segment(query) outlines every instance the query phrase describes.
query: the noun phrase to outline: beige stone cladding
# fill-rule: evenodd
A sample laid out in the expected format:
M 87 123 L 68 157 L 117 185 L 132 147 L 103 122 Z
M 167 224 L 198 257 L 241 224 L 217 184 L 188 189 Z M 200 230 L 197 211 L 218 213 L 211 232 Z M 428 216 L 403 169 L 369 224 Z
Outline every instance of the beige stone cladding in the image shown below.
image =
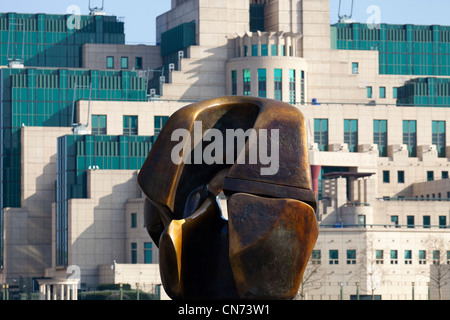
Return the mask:
M 112 264 L 115 259 L 118 263 L 126 261 L 126 254 L 130 252 L 125 246 L 126 240 L 126 204 L 128 200 L 141 197 L 141 192 L 136 182 L 138 172 L 131 170 L 99 170 L 88 172 L 87 182 L 88 194 L 87 199 L 69 199 L 68 204 L 68 264 L 78 266 L 81 271 L 81 282 L 90 287 L 98 285 L 98 265 Z
M 88 131 L 91 131 L 92 126 L 92 122 L 87 120 L 89 115 L 106 115 L 107 126 L 106 135 L 123 135 L 123 116 L 138 116 L 138 135 L 150 136 L 154 136 L 154 116 L 169 116 L 177 110 L 189 104 L 188 102 L 174 101 L 127 102 L 107 101 L 92 101 L 89 105 L 89 101 L 77 101 L 77 122 L 84 124 L 88 124 Z
M 57 137 L 70 133 L 72 129 L 65 128 L 21 127 L 21 150 L 22 154 L 21 169 L 21 208 L 4 208 L 4 248 L 5 266 L 2 274 L 9 283 L 16 284 L 20 276 L 36 277 L 42 275 L 46 267 L 50 265 L 52 248 L 51 229 L 51 216 L 52 204 L 55 198 L 56 164 L 56 145 Z
M 144 72 L 158 68 L 162 65 L 161 56 L 161 51 L 160 46 L 153 45 L 148 45 L 110 44 L 85 44 L 82 48 L 82 67 L 87 69 L 102 70 L 110 69 L 115 70 L 120 70 L 124 71 L 129 70 L 140 70 Z M 112 57 L 112 67 L 108 66 L 107 61 L 107 57 Z M 141 57 L 141 65 L 136 65 L 136 59 Z M 127 63 L 126 65 L 122 65 L 122 58 L 126 58 Z

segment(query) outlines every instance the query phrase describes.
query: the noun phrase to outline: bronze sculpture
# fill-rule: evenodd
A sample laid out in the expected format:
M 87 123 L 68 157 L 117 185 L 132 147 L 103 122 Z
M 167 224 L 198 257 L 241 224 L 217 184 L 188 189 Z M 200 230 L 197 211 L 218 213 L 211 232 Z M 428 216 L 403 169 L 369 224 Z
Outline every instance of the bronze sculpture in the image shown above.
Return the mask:
M 316 198 L 312 185 L 308 154 L 306 126 L 302 113 L 296 108 L 283 102 L 260 98 L 232 96 L 207 100 L 184 107 L 172 115 L 164 126 L 138 176 L 139 185 L 147 197 L 144 212 L 148 233 L 159 248 L 161 278 L 167 294 L 173 299 L 293 299 L 297 292 L 306 265 L 318 235 L 318 224 L 315 216 Z M 222 192 L 227 197 L 228 221 L 224 219 L 216 198 Z M 246 134 L 244 144 L 236 134 L 224 144 L 220 135 L 227 136 L 232 131 Z M 267 157 L 270 150 L 273 161 L 269 164 L 263 153 L 253 153 L 255 148 L 263 148 Z M 191 134 L 187 138 L 182 133 Z

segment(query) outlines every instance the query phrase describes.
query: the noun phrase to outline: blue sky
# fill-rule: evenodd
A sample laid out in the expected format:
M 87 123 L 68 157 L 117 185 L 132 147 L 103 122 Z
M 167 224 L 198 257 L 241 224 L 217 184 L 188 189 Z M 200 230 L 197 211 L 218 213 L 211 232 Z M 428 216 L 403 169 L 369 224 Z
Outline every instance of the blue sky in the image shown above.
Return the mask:
M 450 1 L 444 0 L 354 0 L 353 20 L 360 22 L 367 22 L 373 12 L 367 14 L 367 9 L 373 5 L 378 6 L 382 23 L 407 24 L 405 23 L 429 25 L 433 24 L 444 25 L 450 25 Z M 127 43 L 155 43 L 155 17 L 169 10 L 171 5 L 171 0 L 105 0 L 105 10 L 108 15 L 124 16 L 126 37 Z M 88 14 L 89 0 L 0 0 L 0 12 L 43 13 L 65 14 L 69 6 L 76 5 L 80 7 L 82 14 Z M 339 0 L 330 0 L 330 23 L 336 23 L 339 9 Z M 341 14 L 349 14 L 352 0 L 341 0 Z M 91 6 L 101 6 L 102 0 L 91 0 Z

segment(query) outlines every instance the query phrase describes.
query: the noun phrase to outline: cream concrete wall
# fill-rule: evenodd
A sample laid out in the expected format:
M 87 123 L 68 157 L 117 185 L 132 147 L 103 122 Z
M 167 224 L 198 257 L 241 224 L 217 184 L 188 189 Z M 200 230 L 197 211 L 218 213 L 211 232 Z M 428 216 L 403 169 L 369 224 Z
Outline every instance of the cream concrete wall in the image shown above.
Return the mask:
M 161 101 L 139 102 L 102 101 L 91 101 L 90 110 L 88 101 L 83 101 L 81 100 L 77 102 L 77 121 L 85 125 L 88 121 L 88 114 L 93 115 L 107 115 L 107 135 L 123 135 L 123 115 L 134 115 L 138 116 L 138 135 L 153 136 L 154 134 L 154 116 L 169 116 L 177 110 L 189 104 L 188 102 L 173 102 Z M 91 130 L 91 126 L 92 124 L 90 118 L 88 130 Z
M 125 264 L 117 263 L 115 264 L 99 266 L 99 283 L 104 284 L 112 283 L 113 284 L 130 284 L 131 288 L 136 290 L 136 284 L 139 284 L 139 288 L 144 291 L 149 292 L 154 289 L 154 285 L 161 285 L 161 279 L 159 271 L 159 264 Z
M 124 263 L 129 252 L 125 246 L 126 240 L 126 204 L 129 199 L 140 198 L 142 194 L 136 181 L 137 177 L 137 172 L 133 170 L 99 170 L 88 172 L 87 182 L 88 194 L 87 199 L 69 199 L 68 204 L 68 265 L 78 265 L 81 269 L 81 282 L 93 287 L 98 284 L 98 265 L 111 264 L 115 260 L 119 263 Z
M 428 300 L 428 286 L 430 270 L 433 265 L 431 260 L 427 260 L 425 265 L 419 263 L 418 250 L 426 250 L 428 258 L 432 256 L 429 245 L 430 231 L 417 229 L 373 228 L 364 229 L 352 228 L 339 229 L 327 228 L 320 228 L 319 237 L 314 250 L 321 250 L 321 265 L 314 265 L 310 260 L 305 276 L 313 267 L 317 267 L 315 275 L 311 278 L 315 284 L 306 285 L 306 298 L 312 300 L 338 300 L 340 296 L 340 287 L 339 283 L 343 282 L 343 300 L 349 300 L 351 295 L 356 295 L 356 282 L 360 283 L 360 294 L 370 295 L 373 287 L 375 295 L 382 295 L 382 300 L 412 300 L 412 282 L 415 282 L 415 300 Z M 329 264 L 329 250 L 339 250 L 339 264 Z M 441 230 L 433 230 L 433 237 L 441 238 L 448 242 L 449 238 L 448 232 Z M 356 264 L 347 264 L 347 250 L 356 250 Z M 383 250 L 384 263 L 380 264 L 375 262 L 375 250 Z M 412 250 L 411 264 L 405 264 L 404 250 Z M 397 263 L 391 263 L 390 250 L 397 250 L 398 256 Z M 431 285 L 432 300 L 437 298 L 437 285 Z M 446 286 L 444 292 L 449 291 Z
M 51 264 L 52 241 L 51 234 L 51 220 L 52 204 L 55 198 L 57 137 L 71 133 L 71 128 L 29 127 L 22 127 L 21 132 L 21 152 L 22 156 L 21 167 L 21 208 L 4 208 L 4 235 L 5 261 L 4 276 L 8 282 L 17 281 L 19 276 L 26 277 L 36 277 L 44 274 L 44 269 Z
M 145 71 L 148 69 L 154 69 L 158 68 L 162 65 L 161 50 L 161 46 L 137 45 L 128 45 L 106 44 L 85 44 L 82 48 L 82 68 L 106 70 L 107 68 L 107 57 L 110 56 L 114 57 L 114 70 L 134 70 L 136 66 L 135 61 L 136 57 L 142 57 L 142 70 Z M 128 69 L 122 69 L 121 62 L 121 57 L 128 57 Z
M 444 171 L 450 171 L 449 155 L 445 158 L 438 158 L 436 150 L 430 150 L 432 139 L 431 124 L 433 120 L 442 120 L 450 118 L 450 110 L 446 108 L 405 107 L 385 106 L 376 107 L 361 105 L 345 105 L 324 104 L 312 106 L 313 105 L 298 106 L 307 120 L 308 129 L 312 134 L 314 130 L 314 119 L 329 119 L 329 144 L 343 145 L 344 141 L 344 119 L 358 119 L 358 144 L 361 146 L 373 144 L 373 120 L 387 120 L 388 144 L 390 150 L 387 157 L 378 157 L 377 153 L 361 147 L 362 152 L 352 153 L 343 151 L 335 152 L 319 152 L 312 147 L 310 151 L 310 161 L 312 165 L 335 166 L 344 166 L 358 168 L 357 172 L 373 172 L 377 174 L 377 186 L 376 197 L 393 197 L 398 196 L 413 197 L 411 183 L 426 181 L 428 171 L 434 171 L 435 179 L 439 179 Z M 403 141 L 403 120 L 417 120 L 417 146 L 419 151 L 417 157 L 408 157 L 407 151 L 399 151 Z M 405 171 L 405 183 L 397 183 L 397 171 Z M 390 171 L 390 183 L 383 183 L 383 171 Z M 450 141 L 450 130 L 446 130 L 446 141 Z M 309 143 L 312 143 L 312 136 Z
M 225 95 L 225 63 L 228 57 L 233 56 L 235 48 L 228 46 L 229 36 L 248 31 L 249 27 L 249 2 L 240 0 L 223 1 L 219 0 L 189 0 L 180 3 L 171 10 L 157 18 L 157 41 L 159 41 L 161 33 L 186 22 L 196 21 L 197 46 L 192 46 L 188 52 L 188 57 L 182 59 L 181 70 L 172 72 L 171 83 L 163 84 L 163 98 L 170 100 L 194 100 L 211 98 Z
M 137 264 L 144 264 L 144 243 L 152 243 L 152 264 L 159 264 L 159 251 L 156 245 L 152 240 L 147 231 L 144 219 L 144 198 L 140 198 L 138 199 L 128 199 L 126 206 L 126 227 L 126 250 L 129 251 L 131 247 L 131 243 L 137 243 Z M 131 227 L 131 214 L 136 214 L 137 226 L 134 228 Z M 126 263 L 132 263 L 131 258 L 131 254 L 126 253 Z

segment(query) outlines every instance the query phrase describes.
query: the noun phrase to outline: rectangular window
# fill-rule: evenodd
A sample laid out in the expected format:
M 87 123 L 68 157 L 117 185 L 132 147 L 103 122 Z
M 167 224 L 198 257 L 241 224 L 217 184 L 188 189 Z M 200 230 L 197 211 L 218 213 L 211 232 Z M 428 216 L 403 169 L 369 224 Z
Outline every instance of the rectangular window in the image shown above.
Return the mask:
M 128 57 L 122 57 L 121 60 L 121 68 L 124 69 L 128 69 Z
M 136 228 L 137 226 L 137 213 L 131 213 L 130 218 L 131 218 L 130 225 L 131 228 Z
M 268 45 L 266 44 L 262 44 L 261 47 L 261 56 L 268 56 Z
M 442 171 L 441 175 L 442 179 L 448 179 L 449 177 L 449 172 L 447 171 Z
M 107 59 L 107 69 L 114 69 L 114 57 L 112 56 L 108 56 Z
M 440 265 L 440 251 L 438 250 L 433 250 L 433 265 Z
M 277 100 L 282 101 L 282 69 L 275 69 L 274 72 L 274 99 Z
M 274 44 L 272 44 L 271 47 L 271 56 L 277 56 L 278 54 L 278 46 Z
M 383 250 L 376 250 L 375 254 L 376 252 L 375 258 L 376 264 L 384 264 L 384 254 Z
M 258 56 L 258 45 L 252 45 L 252 56 Z
M 232 91 L 232 95 L 237 95 L 237 72 L 236 70 L 232 70 L 231 78 L 232 82 L 232 87 L 231 85 Z
M 285 45 L 282 45 L 281 48 L 281 56 L 286 56 L 286 54 Z
M 405 250 L 405 264 L 412 264 L 412 251 L 410 250 Z
M 407 228 L 414 228 L 415 224 L 415 217 L 413 216 L 407 216 Z
M 398 222 L 398 216 L 391 216 L 391 221 L 394 225 L 397 229 L 399 227 Z
M 417 145 L 416 121 L 414 120 L 404 120 L 403 123 L 403 144 L 407 145 L 409 157 L 416 157 L 417 155 L 416 149 Z
M 138 117 L 136 116 L 123 116 L 123 135 L 137 135 L 138 133 Z
M 424 250 L 419 250 L 419 264 L 421 264 L 425 265 L 426 263 L 426 251 Z
M 450 265 L 450 251 L 447 251 L 446 254 L 447 260 L 446 264 L 447 262 L 447 265 Z
M 328 119 L 314 119 L 314 142 L 318 144 L 318 147 L 320 151 L 328 151 Z
M 133 243 L 135 242 L 131 243 L 131 263 L 133 264 L 137 264 L 137 243 Z
M 379 94 L 380 98 L 386 98 L 386 88 L 384 87 L 380 87 L 379 90 Z
M 448 217 L 444 216 L 439 216 L 439 228 L 446 228 L 447 226 L 447 220 L 446 218 Z
M 357 62 L 353 62 L 352 65 L 352 74 L 358 74 L 359 72 L 359 64 Z
M 147 264 L 151 264 L 152 262 L 152 243 L 144 243 L 144 263 Z
M 303 71 L 300 71 L 300 100 L 301 104 L 304 104 L 305 102 L 305 71 L 301 70 Z
M 258 96 L 264 98 L 266 98 L 267 94 L 266 89 L 266 69 L 258 69 Z
M 338 250 L 329 250 L 329 264 L 339 264 L 338 255 Z
M 366 86 L 367 94 L 367 98 L 372 98 L 373 94 L 372 92 L 372 88 L 373 87 L 369 86 L 367 88 Z
M 141 57 L 136 57 L 135 60 L 135 69 L 139 70 L 143 69 L 143 58 Z
M 244 47 L 244 57 L 247 57 L 248 55 L 248 47 L 246 44 Z
M 159 134 L 169 118 L 168 116 L 155 116 L 154 119 L 154 134 L 155 140 Z
M 347 250 L 347 264 L 356 264 L 356 250 Z
M 430 228 L 430 216 L 423 216 L 423 228 Z
M 105 115 L 92 115 L 92 123 L 91 130 L 93 135 L 106 135 L 107 131 L 107 116 Z
M 296 75 L 295 70 L 291 69 L 289 71 L 289 98 L 290 104 L 295 104 L 296 102 Z
M 391 250 L 390 253 L 390 264 L 398 264 L 398 251 L 396 250 Z
M 312 264 L 321 264 L 321 251 L 319 250 L 313 250 L 311 257 L 311 260 Z
M 390 183 L 390 171 L 383 171 L 383 183 Z
M 434 179 L 434 171 L 427 171 L 427 181 L 433 181 Z
M 398 171 L 398 183 L 405 183 L 405 172 L 403 171 Z
M 358 226 L 362 227 L 366 227 L 366 216 L 364 215 L 358 215 Z
M 398 227 L 398 216 L 391 216 L 391 221 L 394 225 L 397 229 Z
M 443 158 L 447 157 L 446 156 L 446 122 L 444 121 L 432 121 L 432 144 L 436 146 L 438 154 L 438 157 Z
M 374 144 L 378 144 L 379 156 L 382 157 L 387 157 L 388 144 L 387 137 L 387 120 L 374 120 L 373 122 L 374 130 L 373 137 Z
M 348 150 L 351 152 L 358 152 L 358 120 L 354 119 L 345 119 L 344 122 L 344 141 L 348 146 Z
M 396 99 L 398 98 L 398 87 L 394 87 L 393 90 L 393 98 Z
M 243 72 L 243 95 L 248 96 L 252 95 L 251 94 L 251 70 L 249 69 L 244 69 Z

